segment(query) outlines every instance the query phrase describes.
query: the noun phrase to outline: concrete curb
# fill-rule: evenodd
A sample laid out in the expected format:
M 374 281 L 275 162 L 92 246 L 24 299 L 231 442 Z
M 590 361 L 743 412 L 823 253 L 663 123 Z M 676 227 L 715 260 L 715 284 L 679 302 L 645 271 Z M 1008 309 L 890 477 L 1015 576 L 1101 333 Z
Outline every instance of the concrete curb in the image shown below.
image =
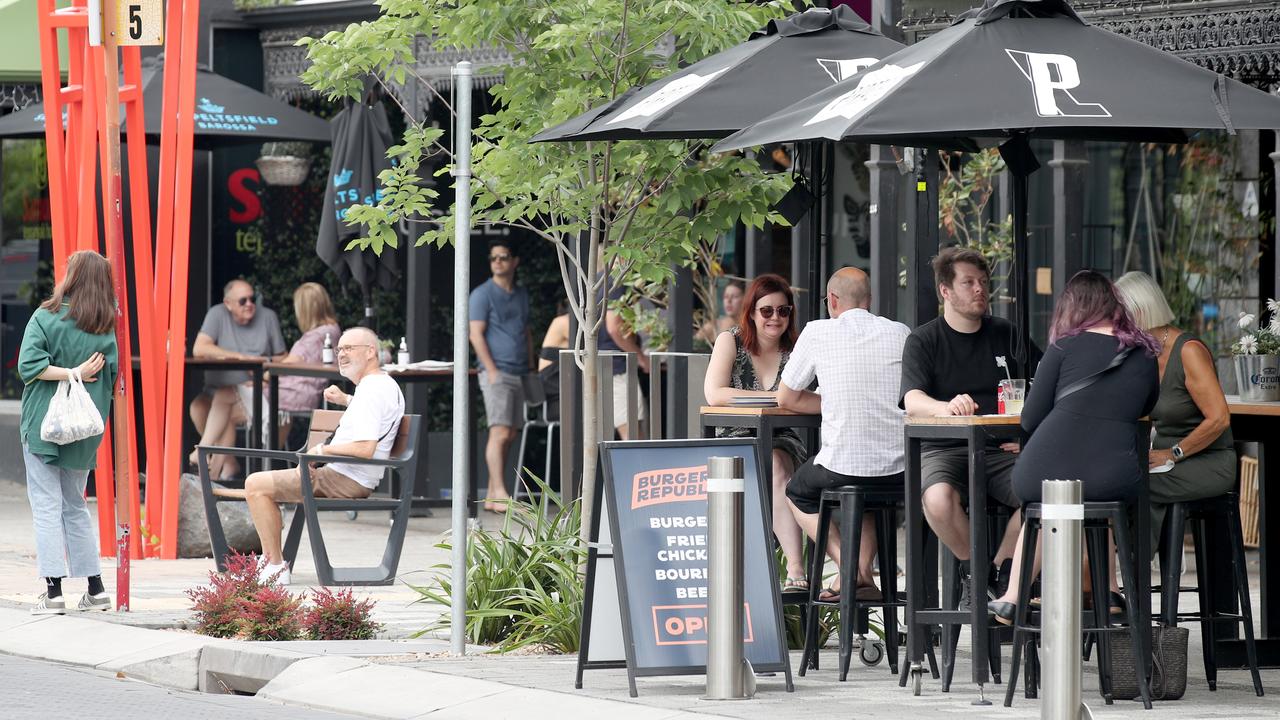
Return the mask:
M 436 719 L 519 716 L 523 718 L 608 716 L 612 720 L 691 720 L 705 715 L 554 691 L 528 688 L 448 674 L 370 662 L 357 657 L 307 652 L 309 643 L 290 643 L 287 648 L 264 643 L 215 639 L 187 633 L 140 628 L 117 624 L 95 615 L 31 616 L 28 611 L 0 607 L 0 653 L 97 669 L 172 688 L 218 693 L 253 693 L 264 699 L 319 710 L 398 720 L 426 717 Z

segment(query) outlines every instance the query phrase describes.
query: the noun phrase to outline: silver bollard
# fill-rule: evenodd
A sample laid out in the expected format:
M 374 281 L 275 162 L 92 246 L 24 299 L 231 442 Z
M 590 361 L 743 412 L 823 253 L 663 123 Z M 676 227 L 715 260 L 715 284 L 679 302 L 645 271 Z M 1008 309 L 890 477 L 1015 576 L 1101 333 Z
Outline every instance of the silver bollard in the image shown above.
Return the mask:
M 744 459 L 740 457 L 711 457 L 708 461 L 707 495 L 708 501 L 708 558 L 707 675 L 705 700 L 731 700 L 748 699 L 754 692 L 754 678 L 744 656 L 743 636 L 744 628 Z
M 1077 480 L 1043 480 L 1042 485 L 1042 539 L 1043 552 L 1041 653 L 1043 698 L 1041 705 L 1041 720 L 1077 720 L 1089 713 L 1081 704 L 1081 556 L 1083 513 L 1081 481 Z M 1105 562 L 1106 558 L 1095 558 L 1092 562 Z

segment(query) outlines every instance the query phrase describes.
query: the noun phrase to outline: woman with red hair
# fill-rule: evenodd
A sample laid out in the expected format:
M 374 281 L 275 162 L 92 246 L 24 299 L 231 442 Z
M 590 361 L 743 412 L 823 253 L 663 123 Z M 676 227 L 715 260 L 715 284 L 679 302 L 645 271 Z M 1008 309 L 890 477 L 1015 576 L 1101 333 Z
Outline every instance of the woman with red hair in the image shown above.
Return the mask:
M 705 378 L 704 389 L 706 400 L 713 405 L 729 405 L 734 397 L 764 397 L 776 400 L 779 380 L 798 335 L 793 322 L 794 296 L 786 279 L 774 274 L 766 274 L 755 279 L 746 290 L 737 320 L 737 326 L 717 335 Z M 787 568 L 783 591 L 807 590 L 808 586 L 803 559 L 803 543 L 801 530 L 792 513 L 790 500 L 786 497 L 786 487 L 794 471 L 808 456 L 800 436 L 793 429 L 781 429 L 775 434 L 772 455 L 772 510 L 773 530 L 784 553 Z M 726 428 L 718 431 L 718 437 L 752 437 L 753 431 L 747 428 Z

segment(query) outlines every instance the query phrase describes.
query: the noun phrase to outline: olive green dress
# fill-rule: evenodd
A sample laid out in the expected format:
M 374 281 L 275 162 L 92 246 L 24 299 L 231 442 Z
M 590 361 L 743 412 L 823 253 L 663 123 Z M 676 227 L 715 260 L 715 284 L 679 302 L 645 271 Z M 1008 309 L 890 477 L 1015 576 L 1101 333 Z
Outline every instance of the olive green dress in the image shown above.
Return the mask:
M 1236 457 L 1231 430 L 1227 428 L 1203 450 L 1179 460 L 1168 472 L 1151 474 L 1149 483 L 1151 511 L 1152 553 L 1156 550 L 1168 503 L 1215 497 L 1231 491 L 1236 483 Z M 1199 341 L 1193 334 L 1183 332 L 1175 341 L 1161 383 L 1159 399 L 1151 415 L 1156 434 L 1153 443 L 1153 449 L 1168 449 L 1179 443 L 1205 419 L 1188 390 L 1181 353 L 1186 341 Z

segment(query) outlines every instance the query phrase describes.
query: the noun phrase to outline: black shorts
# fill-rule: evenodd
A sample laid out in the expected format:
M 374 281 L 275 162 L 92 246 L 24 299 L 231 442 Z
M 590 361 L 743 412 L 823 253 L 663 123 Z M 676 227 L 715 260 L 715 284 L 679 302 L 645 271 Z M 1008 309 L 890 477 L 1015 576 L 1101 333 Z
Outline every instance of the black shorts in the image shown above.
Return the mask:
M 823 491 L 832 488 L 851 486 L 859 486 L 871 489 L 902 493 L 904 489 L 903 473 L 880 476 L 853 476 L 837 473 L 817 464 L 810 458 L 795 472 L 786 489 L 787 496 L 800 511 L 807 514 L 816 514 L 819 510 L 819 503 Z

